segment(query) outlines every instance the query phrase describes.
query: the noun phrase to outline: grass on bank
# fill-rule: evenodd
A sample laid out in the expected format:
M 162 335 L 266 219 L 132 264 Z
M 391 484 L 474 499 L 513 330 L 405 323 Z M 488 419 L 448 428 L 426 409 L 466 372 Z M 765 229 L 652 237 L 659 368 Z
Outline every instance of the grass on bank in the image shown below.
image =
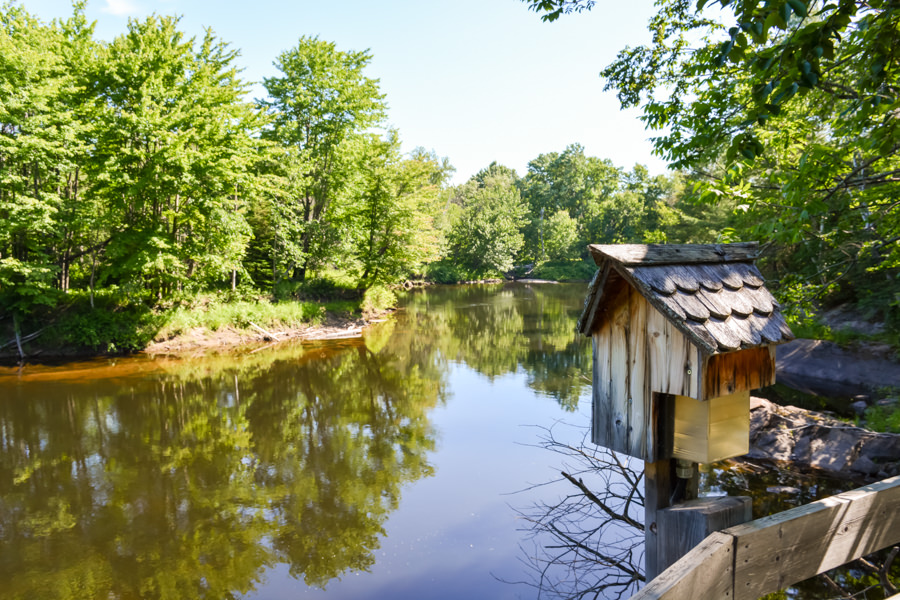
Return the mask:
M 884 406 L 878 405 L 867 408 L 865 412 L 863 422 L 864 426 L 874 431 L 888 433 L 900 434 L 900 405 L 895 404 Z
M 531 278 L 563 282 L 575 282 L 590 281 L 597 270 L 596 264 L 591 259 L 583 260 L 564 260 L 548 261 L 537 265 L 530 276 Z
M 253 324 L 266 329 L 290 328 L 318 324 L 323 320 L 327 305 L 309 301 L 290 301 L 273 303 L 264 299 L 223 302 L 210 301 L 206 298 L 200 298 L 199 305 L 178 306 L 164 314 L 164 321 L 155 337 L 167 339 L 196 328 L 204 328 L 214 332 L 224 328 L 231 328 L 240 330 L 252 328 Z

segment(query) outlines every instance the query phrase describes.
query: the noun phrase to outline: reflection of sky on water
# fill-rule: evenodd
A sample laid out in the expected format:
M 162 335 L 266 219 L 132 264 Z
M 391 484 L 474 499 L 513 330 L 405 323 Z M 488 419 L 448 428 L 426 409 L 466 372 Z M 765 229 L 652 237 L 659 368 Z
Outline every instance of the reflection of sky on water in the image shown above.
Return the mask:
M 343 598 L 450 599 L 470 598 L 501 599 L 532 598 L 536 592 L 530 587 L 502 582 L 525 579 L 519 546 L 525 539 L 524 524 L 511 507 L 525 507 L 539 498 L 555 499 L 563 488 L 553 485 L 523 492 L 526 487 L 559 477 L 555 455 L 536 447 L 538 431 L 532 425 L 548 425 L 558 419 L 588 422 L 589 394 L 585 393 L 579 413 L 564 413 L 558 405 L 537 396 L 526 386 L 523 372 L 490 380 L 463 365 L 453 364 L 448 375 L 450 397 L 446 405 L 438 407 L 430 414 L 437 434 L 437 450 L 429 457 L 436 470 L 435 476 L 419 480 L 404 488 L 399 509 L 390 515 L 372 573 L 349 573 L 329 583 L 325 590 L 308 588 L 302 597 Z M 266 585 L 249 598 L 279 599 L 296 597 L 298 581 L 292 579 L 282 564 L 265 573 Z
M 364 339 L 278 345 L 258 353 L 248 351 L 178 360 L 142 357 L 0 371 L 0 507 L 0 589 L 0 598 L 163 597 L 163 589 L 179 589 L 171 598 L 420 598 L 534 598 L 536 590 L 499 581 L 528 579 L 519 545 L 532 546 L 516 511 L 572 491 L 566 486 L 548 486 L 515 493 L 558 476 L 559 456 L 537 447 L 542 430 L 560 419 L 585 426 L 589 423 L 590 345 L 575 338 L 574 324 L 583 296 L 582 286 L 534 288 L 515 286 L 438 288 L 414 295 L 396 319 L 369 329 Z M 307 587 L 304 577 L 327 588 Z

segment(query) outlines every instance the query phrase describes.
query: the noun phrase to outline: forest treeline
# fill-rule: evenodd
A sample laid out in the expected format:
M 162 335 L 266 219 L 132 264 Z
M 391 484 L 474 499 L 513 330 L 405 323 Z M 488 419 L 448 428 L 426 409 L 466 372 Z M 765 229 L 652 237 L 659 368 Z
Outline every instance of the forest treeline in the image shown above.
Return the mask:
M 461 185 L 449 185 L 454 170 L 448 159 L 421 148 L 403 154 L 399 133 L 386 125 L 386 100 L 377 80 L 367 74 L 370 52 L 344 50 L 316 37 L 304 37 L 273 60 L 279 75 L 262 80 L 265 98 L 248 100 L 249 83 L 240 78 L 239 53 L 209 30 L 198 39 L 184 34 L 176 17 L 156 16 L 130 21 L 126 31 L 111 41 L 97 40 L 79 1 L 68 19 L 44 23 L 16 4 L 0 9 L 0 317 L 18 319 L 79 301 L 93 307 L 103 299 L 157 309 L 209 292 L 280 299 L 312 297 L 341 287 L 359 294 L 415 278 L 452 282 L 496 276 L 512 271 L 557 279 L 585 279 L 594 271 L 585 249 L 588 243 L 762 241 L 766 247 L 768 270 L 777 278 L 790 275 L 783 297 L 796 301 L 828 256 L 842 250 L 823 236 L 785 238 L 767 204 L 768 234 L 745 194 L 715 193 L 706 173 L 694 171 L 653 176 L 640 164 L 627 171 L 604 159 L 588 156 L 578 143 L 534 157 L 524 175 L 494 162 Z M 855 299 L 876 298 L 876 305 L 897 312 L 896 273 L 864 264 L 830 293 Z M 839 243 L 845 245 L 857 211 L 847 209 Z M 871 235 L 873 223 L 861 223 L 857 242 Z
M 79 4 L 70 19 L 45 24 L 14 4 L 3 8 L 0 47 L 0 296 L 5 310 L 26 313 L 38 305 L 52 305 L 77 292 L 93 295 L 111 290 L 124 297 L 160 304 L 184 294 L 244 287 L 288 298 L 312 280 L 337 272 L 361 290 L 422 275 L 445 282 L 499 275 L 517 265 L 584 258 L 588 242 L 683 241 L 694 236 L 686 230 L 674 236 L 674 226 L 684 224 L 692 207 L 679 207 L 679 176 L 651 176 L 641 165 L 626 173 L 608 160 L 587 156 L 579 144 L 534 158 L 524 178 L 503 165 L 491 164 L 463 185 L 449 186 L 450 162 L 422 149 L 401 154 L 399 133 L 385 127 L 386 101 L 377 81 L 366 74 L 370 53 L 341 50 L 315 37 L 305 37 L 274 60 L 280 75 L 262 81 L 267 97 L 250 102 L 237 65 L 238 52 L 209 32 L 199 40 L 183 34 L 177 18 L 155 16 L 129 22 L 127 31 L 108 43 L 96 40 Z

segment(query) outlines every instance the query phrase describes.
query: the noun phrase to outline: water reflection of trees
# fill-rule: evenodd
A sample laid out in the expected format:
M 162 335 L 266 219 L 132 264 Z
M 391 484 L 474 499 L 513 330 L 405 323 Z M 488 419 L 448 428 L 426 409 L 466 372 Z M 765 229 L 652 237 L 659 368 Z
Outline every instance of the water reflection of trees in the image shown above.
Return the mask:
M 411 351 L 412 336 L 400 336 L 388 349 L 357 343 L 344 352 L 306 352 L 296 359 L 202 373 L 204 367 L 193 365 L 191 379 L 178 372 L 124 382 L 73 383 L 63 395 L 56 384 L 31 383 L 28 401 L 0 393 L 0 573 L 2 598 L 231 598 L 252 591 L 267 566 L 287 562 L 293 575 L 320 587 L 343 572 L 370 567 L 388 514 L 397 507 L 402 485 L 433 473 L 427 457 L 435 442 L 427 412 L 444 398 L 443 376 L 431 355 Z
M 450 360 L 459 361 L 489 378 L 493 378 L 524 370 L 530 387 L 541 394 L 554 398 L 566 409 L 574 409 L 582 392 L 590 386 L 590 344 L 588 339 L 576 334 L 575 325 L 581 311 L 585 290 L 583 285 L 544 285 L 499 284 L 493 285 L 438 287 L 415 292 L 406 298 L 406 311 L 419 327 L 439 341 L 442 354 Z
M 432 289 L 411 296 L 408 317 L 367 330 L 366 339 L 310 348 L 279 346 L 270 352 L 179 362 L 129 363 L 91 379 L 91 373 L 29 381 L 26 386 L 0 383 L 0 580 L 0 598 L 233 598 L 253 592 L 268 567 L 284 563 L 293 575 L 319 587 L 345 572 L 370 568 L 389 513 L 397 507 L 403 485 L 433 473 L 427 458 L 435 443 L 428 411 L 445 400 L 447 361 L 461 361 L 491 378 L 525 370 L 530 387 L 572 409 L 588 384 L 589 346 L 573 332 L 583 293 L 576 286 L 498 287 Z

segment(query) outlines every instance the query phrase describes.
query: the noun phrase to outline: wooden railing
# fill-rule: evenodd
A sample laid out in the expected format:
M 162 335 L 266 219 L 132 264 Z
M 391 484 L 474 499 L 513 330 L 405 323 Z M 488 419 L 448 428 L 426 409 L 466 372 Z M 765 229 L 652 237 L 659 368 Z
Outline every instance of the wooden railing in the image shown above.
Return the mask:
M 714 599 L 753 600 L 852 561 L 865 555 L 900 542 L 900 475 L 877 483 L 714 533 L 643 588 L 631 600 L 683 600 Z

